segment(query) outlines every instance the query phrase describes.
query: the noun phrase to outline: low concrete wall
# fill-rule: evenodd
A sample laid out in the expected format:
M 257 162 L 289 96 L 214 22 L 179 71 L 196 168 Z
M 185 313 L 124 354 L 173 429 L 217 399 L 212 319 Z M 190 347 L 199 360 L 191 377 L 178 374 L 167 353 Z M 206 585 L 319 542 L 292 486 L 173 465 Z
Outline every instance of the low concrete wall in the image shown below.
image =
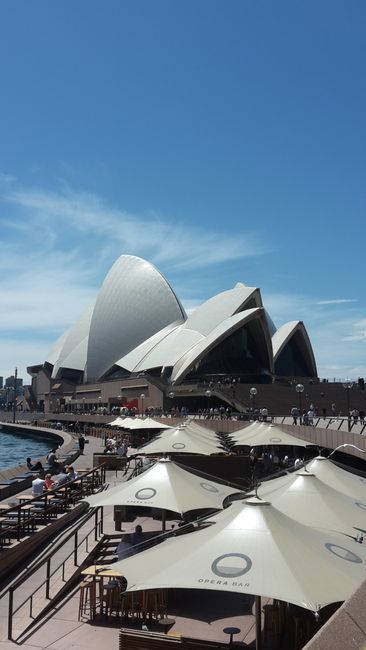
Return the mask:
M 4 426 L 22 431 L 22 433 L 36 433 L 39 435 L 43 433 L 48 436 L 55 438 L 55 446 L 61 446 L 62 455 L 71 453 L 75 444 L 75 440 L 72 435 L 63 431 L 56 431 L 52 429 L 44 427 L 36 427 L 28 425 L 22 425 L 5 422 Z M 18 481 L 8 486 L 1 486 L 0 491 L 0 500 L 6 499 L 30 487 L 33 478 L 31 475 L 29 478 Z M 0 470 L 0 480 L 12 480 L 15 476 L 27 473 L 29 471 L 26 464 L 25 463 L 9 468 Z M 75 454 L 70 459 L 72 463 L 78 457 L 79 452 L 75 450 Z M 43 465 L 47 464 L 47 458 L 44 456 L 39 459 Z
M 337 611 L 307 644 L 302 650 L 347 650 L 352 648 L 362 650 L 366 649 L 366 612 L 365 608 L 366 596 L 366 581 L 361 586 Z

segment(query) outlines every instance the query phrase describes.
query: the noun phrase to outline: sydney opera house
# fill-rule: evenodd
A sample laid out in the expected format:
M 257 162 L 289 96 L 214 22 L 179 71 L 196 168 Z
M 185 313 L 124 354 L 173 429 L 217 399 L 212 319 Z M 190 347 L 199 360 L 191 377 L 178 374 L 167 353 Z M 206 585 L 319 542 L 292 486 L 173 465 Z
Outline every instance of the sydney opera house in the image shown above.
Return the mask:
M 45 360 L 28 368 L 33 380 L 29 398 L 40 407 L 52 407 L 52 400 L 62 407 L 72 403 L 85 406 L 106 405 L 138 399 L 140 389 L 146 393 L 146 405 L 150 402 L 163 404 L 164 396 L 178 390 L 183 394 L 185 388 L 205 385 L 213 378 L 217 381 L 230 377 L 243 384 L 252 383 L 267 384 L 284 377 L 299 377 L 315 378 L 317 373 L 313 350 L 304 324 L 297 320 L 285 323 L 277 329 L 263 305 L 260 289 L 237 283 L 234 287 L 212 297 L 188 316 L 174 290 L 157 268 L 147 261 L 134 256 L 122 255 L 110 269 L 95 300 L 79 319 L 55 344 Z

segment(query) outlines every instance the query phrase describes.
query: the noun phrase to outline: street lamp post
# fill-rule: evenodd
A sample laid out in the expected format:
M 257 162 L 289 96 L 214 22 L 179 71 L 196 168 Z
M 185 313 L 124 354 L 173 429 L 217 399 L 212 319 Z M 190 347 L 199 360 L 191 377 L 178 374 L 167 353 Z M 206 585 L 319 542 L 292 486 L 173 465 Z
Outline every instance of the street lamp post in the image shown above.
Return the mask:
M 211 393 L 212 395 L 211 390 L 207 389 L 205 392 L 207 399 L 207 404 L 208 418 L 210 415 L 210 406 L 209 408 Z
M 172 391 L 171 390 L 168 394 L 168 398 L 173 401 L 175 397 L 175 393 Z M 171 415 L 175 414 L 174 409 L 173 411 L 174 402 L 171 407 Z
M 253 419 L 254 419 L 255 405 L 255 399 L 258 392 L 256 388 L 255 387 L 251 387 L 249 392 L 250 394 L 250 398 L 252 406 Z
M 16 408 L 17 386 L 17 368 L 15 368 L 14 383 L 14 392 L 13 411 L 13 423 L 15 423 L 16 419 Z
M 141 413 L 143 417 L 144 414 L 144 405 L 145 395 L 143 392 L 140 396 L 141 404 Z
M 353 382 L 351 380 L 347 379 L 343 382 L 343 387 L 346 391 L 347 405 L 347 417 L 348 427 L 348 431 L 349 433 L 351 429 L 351 425 L 350 404 L 350 390 L 351 390 L 353 386 Z
M 303 384 L 300 383 L 296 385 L 296 392 L 298 393 L 299 401 L 299 421 L 301 425 L 302 423 L 302 394 L 304 390 L 304 388 Z

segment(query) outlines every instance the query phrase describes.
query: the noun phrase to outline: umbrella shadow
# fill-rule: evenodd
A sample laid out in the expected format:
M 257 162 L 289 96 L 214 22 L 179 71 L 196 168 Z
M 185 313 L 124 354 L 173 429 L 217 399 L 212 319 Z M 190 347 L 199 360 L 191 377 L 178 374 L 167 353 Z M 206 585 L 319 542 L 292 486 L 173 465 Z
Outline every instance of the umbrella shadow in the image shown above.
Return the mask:
M 169 590 L 168 603 L 169 601 L 169 613 L 173 615 L 180 616 L 208 623 L 225 618 L 252 614 L 255 597 L 251 595 L 229 592 L 222 592 L 209 590 L 183 589 L 176 589 L 174 590 Z

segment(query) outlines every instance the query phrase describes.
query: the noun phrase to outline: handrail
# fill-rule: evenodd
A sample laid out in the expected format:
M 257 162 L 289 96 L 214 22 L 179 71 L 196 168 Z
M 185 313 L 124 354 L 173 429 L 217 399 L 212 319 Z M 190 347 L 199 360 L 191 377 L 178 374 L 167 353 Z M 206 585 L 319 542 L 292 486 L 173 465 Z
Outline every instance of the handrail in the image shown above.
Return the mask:
M 94 532 L 94 540 L 97 541 L 99 535 L 103 534 L 103 526 L 102 507 L 98 507 L 90 510 L 82 520 L 59 544 L 52 548 L 51 553 L 37 563 L 20 578 L 13 583 L 1 596 L 9 595 L 8 624 L 8 639 L 12 641 L 13 616 L 30 600 L 30 616 L 32 618 L 33 596 L 46 584 L 45 598 L 50 600 L 50 582 L 53 575 L 62 567 L 62 580 L 65 581 L 65 564 L 74 554 L 74 566 L 78 566 L 77 549 L 86 541 L 86 550 L 88 553 L 88 539 Z M 14 609 L 14 593 L 19 587 L 24 585 L 24 581 L 30 578 L 36 572 L 42 568 L 46 563 L 46 579 L 39 585 Z M 51 559 L 73 536 L 75 541 L 73 549 L 51 573 Z M 78 532 L 94 515 L 95 523 L 92 529 L 80 540 L 78 540 Z M 98 522 L 98 513 L 101 512 L 101 516 Z

